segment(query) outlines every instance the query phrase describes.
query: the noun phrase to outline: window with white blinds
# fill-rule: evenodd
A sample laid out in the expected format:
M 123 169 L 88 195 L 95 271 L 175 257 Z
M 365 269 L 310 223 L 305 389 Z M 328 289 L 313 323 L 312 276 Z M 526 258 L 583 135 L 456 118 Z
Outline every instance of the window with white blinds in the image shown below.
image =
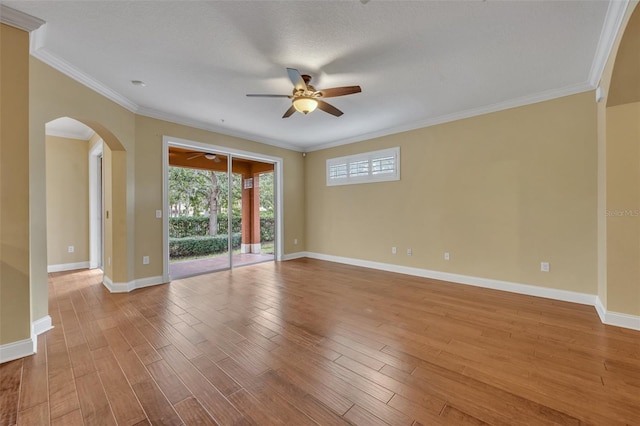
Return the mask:
M 364 153 L 343 157 L 328 159 L 326 163 L 326 182 L 327 186 L 400 180 L 400 147 L 395 147 L 388 149 Z

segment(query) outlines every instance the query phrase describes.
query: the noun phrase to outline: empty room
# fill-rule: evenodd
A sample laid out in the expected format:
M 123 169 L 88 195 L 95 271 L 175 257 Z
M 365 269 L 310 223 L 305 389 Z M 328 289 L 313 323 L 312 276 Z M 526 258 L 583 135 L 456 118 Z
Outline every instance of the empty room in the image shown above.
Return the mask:
M 636 0 L 559 1 L 402 1 L 380 0 L 241 1 L 0 1 L 0 426 L 43 425 L 622 425 L 640 425 L 640 8 Z

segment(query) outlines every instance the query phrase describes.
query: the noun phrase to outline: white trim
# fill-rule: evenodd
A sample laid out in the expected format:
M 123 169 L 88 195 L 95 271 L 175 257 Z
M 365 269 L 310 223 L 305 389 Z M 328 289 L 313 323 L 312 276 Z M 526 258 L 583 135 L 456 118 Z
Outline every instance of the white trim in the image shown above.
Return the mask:
M 103 205 L 102 200 L 98 197 L 102 198 L 102 179 L 100 175 L 103 171 L 98 169 L 98 163 L 103 154 L 104 143 L 101 138 L 91 149 L 88 154 L 89 186 L 89 212 L 90 250 L 89 269 L 95 269 L 101 266 L 102 250 L 103 243 L 102 240 L 102 213 Z
M 127 98 L 91 76 L 80 70 L 71 64 L 46 50 L 44 46 L 44 42 L 46 34 L 46 25 L 31 34 L 30 47 L 30 54 L 53 68 L 92 90 L 132 112 L 138 112 L 139 106 Z
M 286 261 L 298 259 L 307 257 L 311 257 L 308 253 L 303 251 L 304 252 L 298 252 L 286 254 L 282 256 L 282 261 Z
M 606 309 L 603 304 L 599 296 L 596 296 L 595 305 L 595 307 L 601 322 L 606 324 Z
M 482 115 L 524 106 L 581 93 L 595 89 L 595 85 L 592 85 L 588 82 L 581 83 L 557 89 L 553 89 L 538 93 L 466 110 L 405 124 L 400 126 L 390 127 L 376 131 L 330 142 L 314 145 L 305 149 L 306 152 L 311 152 L 339 146 L 413 130 L 420 129 Z
M 157 285 L 164 284 L 169 282 L 168 280 L 164 280 L 162 276 L 154 276 L 152 277 L 140 278 L 133 281 L 133 289 L 138 289 Z
M 83 262 L 69 263 L 65 264 L 47 265 L 47 273 L 58 272 L 69 271 L 73 270 L 86 269 L 90 268 L 90 261 L 85 261 Z
M 589 76 L 589 83 L 595 87 L 599 84 L 607 61 L 610 55 L 617 35 L 619 31 L 629 2 L 628 0 L 617 0 L 615 1 L 610 1 L 608 7 L 601 33 L 597 46 Z
M 31 336 L 30 338 L 2 345 L 0 345 L 0 364 L 17 359 L 32 355 L 37 352 L 37 336 L 53 328 L 51 317 L 48 315 L 36 320 L 31 323 Z
M 41 19 L 9 7 L 3 4 L 0 4 L 0 23 L 4 24 L 29 32 L 36 30 L 46 23 Z
M 640 331 L 640 316 L 636 316 L 622 313 L 612 312 L 607 311 L 605 315 L 605 319 L 603 323 L 608 325 L 621 327 Z
M 164 279 L 163 276 L 158 276 L 142 278 L 122 283 L 114 283 L 110 278 L 105 275 L 103 278 L 103 285 L 112 293 L 127 293 L 137 289 L 162 284 L 169 282 L 169 281 Z
M 32 336 L 38 336 L 41 334 L 54 328 L 51 317 L 48 315 L 32 322 Z
M 108 289 L 110 293 L 126 293 L 131 291 L 134 289 L 132 283 L 114 283 L 108 276 L 104 275 L 103 278 L 103 285 Z
M 264 144 L 283 148 L 299 152 L 305 148 L 299 146 L 277 140 L 230 129 L 214 125 L 201 121 L 145 107 L 139 107 L 136 113 L 139 115 L 181 125 L 217 133 L 223 135 L 235 137 Z
M 0 363 L 3 363 L 35 354 L 33 338 L 30 338 L 2 345 L 0 345 Z
M 596 297 L 595 307 L 602 323 L 608 325 L 621 327 L 640 331 L 640 316 L 636 316 L 622 313 L 607 311 L 599 297 Z

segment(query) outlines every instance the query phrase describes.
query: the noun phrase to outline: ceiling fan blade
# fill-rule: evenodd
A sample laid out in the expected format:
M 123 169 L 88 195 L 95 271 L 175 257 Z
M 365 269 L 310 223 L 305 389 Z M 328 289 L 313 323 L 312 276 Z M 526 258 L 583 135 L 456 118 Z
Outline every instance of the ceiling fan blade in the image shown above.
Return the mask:
M 204 155 L 204 153 L 196 153 L 196 154 L 186 158 L 188 159 L 186 160 L 191 160 Z
M 305 82 L 300 73 L 297 69 L 289 68 L 287 68 L 287 72 L 296 90 L 308 90 Z
M 318 100 L 318 109 L 320 109 L 324 111 L 337 117 L 343 115 L 343 112 L 338 109 L 335 107 L 321 100 Z
M 346 86 L 344 87 L 339 87 L 320 90 L 319 92 L 323 98 L 326 98 L 342 96 L 353 94 L 361 92 L 361 86 Z
M 289 117 L 296 111 L 293 105 L 283 114 L 282 118 L 287 118 Z
M 292 96 L 290 95 L 269 94 L 268 94 L 248 94 L 245 96 L 250 97 L 260 97 L 279 98 L 292 98 Z

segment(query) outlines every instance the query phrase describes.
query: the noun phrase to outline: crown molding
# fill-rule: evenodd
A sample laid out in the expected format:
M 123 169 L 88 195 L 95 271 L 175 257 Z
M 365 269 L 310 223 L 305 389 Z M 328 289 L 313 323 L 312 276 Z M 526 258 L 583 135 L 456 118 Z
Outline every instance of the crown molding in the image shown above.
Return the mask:
M 132 112 L 138 112 L 139 106 L 130 100 L 89 75 L 54 54 L 48 52 L 44 47 L 44 38 L 46 34 L 46 25 L 32 33 L 30 43 L 30 54 L 34 57 L 92 90 Z
M 597 45 L 595 54 L 589 76 L 589 82 L 594 88 L 598 85 L 614 44 L 622 23 L 626 11 L 630 0 L 612 0 L 609 3 L 602 30 L 599 41 Z
M 43 20 L 38 18 L 17 10 L 11 8 L 0 3 L 0 22 L 7 25 L 29 32 L 31 32 L 41 27 L 46 22 Z
M 436 117 L 431 118 L 384 129 L 350 138 L 333 141 L 328 143 L 315 145 L 307 149 L 306 152 L 311 152 L 390 135 L 419 129 L 482 115 L 500 111 L 529 105 L 554 99 L 581 93 L 595 89 L 595 87 L 588 82 L 584 82 L 576 85 L 546 91 L 535 94 L 509 100 Z
M 139 115 L 165 121 L 198 129 L 209 131 L 228 136 L 235 137 L 250 141 L 278 147 L 291 150 L 298 152 L 302 152 L 303 148 L 301 147 L 274 139 L 266 138 L 244 132 L 240 132 L 230 129 L 213 125 L 205 122 L 184 117 L 145 107 L 141 107 L 135 112 Z

